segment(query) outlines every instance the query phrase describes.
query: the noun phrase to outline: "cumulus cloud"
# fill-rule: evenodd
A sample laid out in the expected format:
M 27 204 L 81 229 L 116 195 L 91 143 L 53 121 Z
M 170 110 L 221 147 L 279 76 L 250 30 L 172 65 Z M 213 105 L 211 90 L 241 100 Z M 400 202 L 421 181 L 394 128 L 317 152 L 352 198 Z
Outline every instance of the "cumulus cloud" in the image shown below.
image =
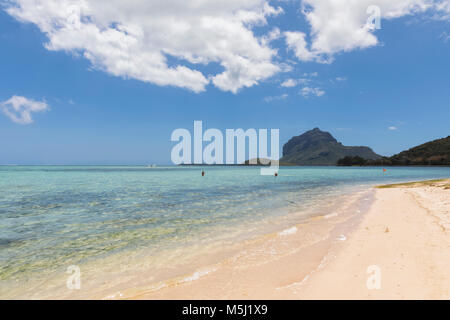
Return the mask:
M 313 96 L 320 97 L 324 95 L 325 93 L 326 92 L 317 87 L 304 87 L 300 90 L 300 94 L 305 97 Z
M 389 128 L 388 126 L 388 130 L 393 131 L 397 130 L 398 128 L 394 126 L 390 126 Z
M 306 35 L 304 32 L 300 32 L 286 31 L 284 34 L 286 42 L 288 49 L 292 50 L 297 58 L 302 61 L 306 62 L 315 60 L 319 58 L 318 54 L 309 50 L 307 46 L 308 46 L 306 39 Z
M 280 71 L 280 67 L 271 60 L 277 52 L 267 44 L 278 36 L 276 29 L 266 37 L 256 37 L 252 30 L 254 26 L 267 24 L 267 17 L 281 14 L 283 9 L 269 5 L 267 0 L 217 0 L 211 1 L 161 0 L 137 1 L 109 0 L 11 0 L 6 10 L 10 15 L 23 22 L 34 23 L 49 39 L 45 45 L 48 50 L 65 51 L 82 55 L 92 63 L 93 67 L 107 72 L 115 76 L 135 79 L 163 86 L 170 85 L 189 89 L 195 92 L 201 92 L 211 82 L 221 90 L 235 92 L 244 87 L 250 87 Z M 215 74 L 205 74 L 200 67 L 211 63 L 221 64 L 222 70 Z
M 297 80 L 293 79 L 288 79 L 281 83 L 282 88 L 283 87 L 288 87 L 286 88 L 295 87 L 297 84 Z
M 32 113 L 42 112 L 46 111 L 50 109 L 46 102 L 41 102 L 28 99 L 22 96 L 13 96 L 8 100 L 0 103 L 0 107 L 4 114 L 16 123 L 25 125 L 33 123 Z
M 331 1 L 327 0 L 302 0 L 302 11 L 311 28 L 311 43 L 306 42 L 306 34 L 300 31 L 294 31 L 284 32 L 287 46 L 294 51 L 297 58 L 303 61 L 314 61 L 324 63 L 330 63 L 335 53 L 344 52 L 371 47 L 376 45 L 380 42 L 374 33 L 372 14 L 378 14 L 374 11 L 368 12 L 368 7 L 375 6 L 380 9 L 380 19 L 392 19 L 425 11 L 429 9 L 441 12 L 449 12 L 450 4 L 449 0 L 440 1 L 426 0 L 352 0 Z
M 119 77 L 134 79 L 162 86 L 175 86 L 202 93 L 210 83 L 222 90 L 236 93 L 242 88 L 254 86 L 278 73 L 292 70 L 292 63 L 285 63 L 272 45 L 272 41 L 283 38 L 287 47 L 299 60 L 308 62 L 331 63 L 336 53 L 366 48 L 377 45 L 379 41 L 368 21 L 367 7 L 374 5 L 380 7 L 381 19 L 391 19 L 426 11 L 432 12 L 437 19 L 450 19 L 450 0 L 302 0 L 302 13 L 310 26 L 310 30 L 283 30 L 269 25 L 270 19 L 282 14 L 281 1 L 263 0 L 146 0 L 0 0 L 7 13 L 22 22 L 35 24 L 48 38 L 45 46 L 48 50 L 68 52 L 88 59 L 94 68 Z M 256 26 L 266 26 L 270 32 L 257 36 L 253 30 Z M 207 65 L 213 65 L 215 71 L 205 71 Z

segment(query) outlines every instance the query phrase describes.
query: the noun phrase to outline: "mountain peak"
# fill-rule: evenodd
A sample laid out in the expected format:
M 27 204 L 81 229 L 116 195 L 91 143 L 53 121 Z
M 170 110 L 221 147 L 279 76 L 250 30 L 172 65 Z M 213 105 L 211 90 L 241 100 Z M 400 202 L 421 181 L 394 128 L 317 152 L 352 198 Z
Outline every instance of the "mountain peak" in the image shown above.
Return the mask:
M 309 139 L 310 141 L 321 140 L 325 140 L 334 142 L 338 141 L 328 132 L 320 130 L 318 127 L 306 132 L 299 136 L 292 139 L 298 138 L 303 139 Z
M 303 165 L 336 165 L 337 161 L 347 155 L 358 156 L 367 159 L 377 159 L 381 157 L 376 154 L 368 147 L 347 147 L 338 142 L 329 132 L 323 131 L 317 127 L 291 139 L 283 146 L 283 156 L 281 162 Z

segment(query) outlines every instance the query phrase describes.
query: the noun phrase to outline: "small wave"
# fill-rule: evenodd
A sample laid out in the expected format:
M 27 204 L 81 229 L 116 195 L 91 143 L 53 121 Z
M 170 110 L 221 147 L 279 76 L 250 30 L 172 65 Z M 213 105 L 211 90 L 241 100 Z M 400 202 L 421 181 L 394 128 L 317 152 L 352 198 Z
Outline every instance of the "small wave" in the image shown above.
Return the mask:
M 295 234 L 298 230 L 298 228 L 296 227 L 291 227 L 293 228 L 286 229 L 278 233 L 279 236 L 283 236 Z
M 181 285 L 181 284 L 198 280 L 202 277 L 213 272 L 217 270 L 217 268 L 206 269 L 208 270 L 198 271 L 195 272 L 191 275 L 181 279 L 180 278 L 176 279 L 170 279 L 156 284 L 149 287 L 140 293 L 142 294 L 154 292 L 169 287 Z M 104 300 L 109 299 L 123 298 L 123 294 L 119 291 L 118 293 L 105 297 Z
M 338 213 L 334 212 L 336 213 L 332 213 L 324 216 L 325 219 L 327 219 L 338 216 Z
M 208 269 L 210 270 L 198 271 L 197 271 L 191 275 L 179 281 L 179 283 L 182 283 L 189 282 L 197 280 L 206 275 L 210 273 L 215 271 L 215 269 Z

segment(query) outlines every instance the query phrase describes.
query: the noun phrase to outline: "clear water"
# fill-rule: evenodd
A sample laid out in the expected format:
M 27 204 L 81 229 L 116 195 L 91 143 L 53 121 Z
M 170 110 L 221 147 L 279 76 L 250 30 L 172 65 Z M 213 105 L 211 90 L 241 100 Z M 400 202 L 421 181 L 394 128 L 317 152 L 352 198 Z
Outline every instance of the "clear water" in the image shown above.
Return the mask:
M 144 252 L 158 260 L 158 254 L 170 250 L 177 253 L 170 256 L 174 261 L 179 260 L 184 251 L 175 249 L 193 245 L 199 247 L 218 241 L 228 243 L 241 240 L 256 234 L 273 221 L 290 223 L 299 217 L 292 212 L 304 212 L 328 198 L 376 184 L 450 177 L 450 168 L 445 167 L 389 168 L 385 174 L 380 168 L 294 167 L 282 168 L 278 177 L 260 176 L 258 168 L 232 167 L 162 167 L 158 168 L 106 166 L 0 166 L 0 281 L 11 281 L 20 284 L 37 275 L 42 277 L 68 265 L 86 263 L 127 252 Z M 161 258 L 159 267 L 171 262 Z M 201 170 L 206 170 L 206 177 L 201 176 Z

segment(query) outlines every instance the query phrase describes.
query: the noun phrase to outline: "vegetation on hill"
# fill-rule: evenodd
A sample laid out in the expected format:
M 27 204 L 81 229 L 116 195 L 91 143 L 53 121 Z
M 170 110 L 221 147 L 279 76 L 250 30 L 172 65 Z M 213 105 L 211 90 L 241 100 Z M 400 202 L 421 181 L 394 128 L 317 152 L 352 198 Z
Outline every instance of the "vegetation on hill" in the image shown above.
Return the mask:
M 367 162 L 367 160 L 361 157 L 357 156 L 354 157 L 348 156 L 345 157 L 339 160 L 337 164 L 341 166 L 362 166 L 366 164 Z
M 380 166 L 397 166 L 420 165 L 450 165 L 450 135 L 448 137 L 432 141 L 407 150 L 391 157 L 384 157 L 374 160 L 366 160 L 362 165 L 358 159 L 341 158 L 337 163 L 339 165 L 357 165 Z

